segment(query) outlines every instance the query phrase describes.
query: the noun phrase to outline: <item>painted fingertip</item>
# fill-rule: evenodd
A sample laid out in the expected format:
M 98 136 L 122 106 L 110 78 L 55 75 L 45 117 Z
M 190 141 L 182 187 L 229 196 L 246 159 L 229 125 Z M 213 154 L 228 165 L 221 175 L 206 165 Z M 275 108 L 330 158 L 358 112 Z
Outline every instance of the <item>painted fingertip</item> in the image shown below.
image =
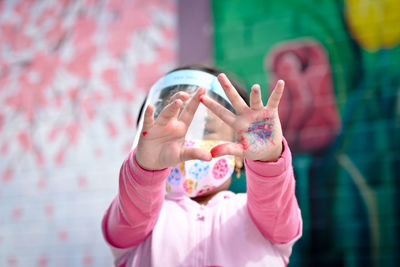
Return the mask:
M 147 131 L 143 131 L 142 134 L 144 136 L 146 136 L 148 132 Z
M 210 152 L 213 158 L 218 157 L 222 155 L 223 151 L 222 152 L 223 148 L 220 146 L 215 146 L 217 147 L 213 147 Z
M 255 84 L 252 89 L 252 90 L 255 94 L 259 94 L 260 92 L 260 86 L 257 84 Z

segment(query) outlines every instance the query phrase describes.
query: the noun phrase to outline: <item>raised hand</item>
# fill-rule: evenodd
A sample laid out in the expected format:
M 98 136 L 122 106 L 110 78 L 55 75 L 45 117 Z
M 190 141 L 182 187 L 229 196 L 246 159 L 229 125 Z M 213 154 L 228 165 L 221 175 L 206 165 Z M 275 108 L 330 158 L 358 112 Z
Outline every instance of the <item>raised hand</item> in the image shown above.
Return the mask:
M 199 105 L 199 98 L 206 93 L 201 87 L 189 101 L 190 95 L 184 92 L 178 92 L 172 97 L 170 102 L 162 111 L 155 121 L 153 117 L 154 109 L 153 105 L 147 106 L 144 116 L 144 121 L 141 135 L 137 145 L 136 160 L 141 167 L 148 170 L 160 170 L 165 168 L 174 166 L 178 163 L 193 159 L 198 159 L 208 161 L 212 159 L 210 152 L 199 148 L 187 147 L 184 146 L 185 136 L 196 111 Z M 186 100 L 188 102 L 180 113 L 180 110 Z
M 225 74 L 219 74 L 218 79 L 226 94 L 233 106 L 237 114 L 236 115 L 215 101 L 205 95 L 200 96 L 200 101 L 217 116 L 230 126 L 236 133 L 238 143 L 227 143 L 216 146 L 211 151 L 212 156 L 216 157 L 228 154 L 232 155 L 241 156 L 247 159 L 265 161 L 274 161 L 278 159 L 282 152 L 282 131 L 278 113 L 278 107 L 280 99 L 283 93 L 284 83 L 282 80 L 278 81 L 269 98 L 266 107 L 262 102 L 260 86 L 256 84 L 252 86 L 250 97 L 250 108 L 245 102 L 233 86 Z

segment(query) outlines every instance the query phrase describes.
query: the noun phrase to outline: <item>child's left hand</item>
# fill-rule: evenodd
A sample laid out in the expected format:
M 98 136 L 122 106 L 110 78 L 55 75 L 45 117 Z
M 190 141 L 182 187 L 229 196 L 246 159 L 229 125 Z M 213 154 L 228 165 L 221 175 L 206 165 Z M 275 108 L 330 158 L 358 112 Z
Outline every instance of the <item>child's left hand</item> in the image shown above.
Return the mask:
M 226 94 L 233 106 L 237 114 L 236 115 L 215 101 L 205 95 L 201 96 L 201 102 L 209 109 L 232 128 L 237 134 L 238 143 L 227 143 L 216 146 L 211 151 L 212 157 L 217 157 L 229 154 L 243 157 L 251 160 L 270 161 L 276 161 L 280 156 L 282 152 L 282 130 L 278 114 L 278 107 L 284 88 L 284 83 L 282 80 L 278 81 L 268 100 L 267 105 L 264 107 L 261 97 L 260 86 L 256 84 L 252 86 L 250 97 L 250 108 L 245 102 L 230 82 L 225 74 L 219 74 L 218 79 Z

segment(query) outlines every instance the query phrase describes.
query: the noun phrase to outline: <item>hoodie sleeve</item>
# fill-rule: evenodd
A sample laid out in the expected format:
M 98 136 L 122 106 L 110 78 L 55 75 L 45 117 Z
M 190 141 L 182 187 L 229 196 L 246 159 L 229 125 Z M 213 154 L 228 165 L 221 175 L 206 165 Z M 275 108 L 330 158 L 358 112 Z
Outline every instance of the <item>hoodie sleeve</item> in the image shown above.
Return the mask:
M 247 205 L 250 216 L 262 234 L 272 242 L 276 244 L 285 244 L 296 240 L 301 236 L 302 222 L 300 211 L 295 194 L 295 182 L 292 165 L 292 159 L 290 150 L 285 139 L 283 141 L 283 152 L 280 158 L 275 162 L 263 162 L 259 161 L 245 160 L 247 183 Z
M 119 248 L 125 248 L 135 246 L 145 240 L 152 231 L 156 223 L 164 200 L 165 188 L 165 180 L 171 170 L 168 168 L 157 171 L 149 171 L 141 168 L 136 160 L 136 150 L 133 150 L 122 164 L 120 171 L 119 178 L 119 191 L 104 215 L 102 225 L 103 234 L 107 242 L 114 247 Z

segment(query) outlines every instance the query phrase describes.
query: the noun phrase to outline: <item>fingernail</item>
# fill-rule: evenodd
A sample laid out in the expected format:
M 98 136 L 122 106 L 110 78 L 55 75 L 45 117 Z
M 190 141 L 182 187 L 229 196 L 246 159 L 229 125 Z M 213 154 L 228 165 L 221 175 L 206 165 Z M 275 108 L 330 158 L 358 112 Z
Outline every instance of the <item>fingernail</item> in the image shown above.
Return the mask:
M 147 131 L 143 131 L 142 135 L 143 133 L 143 136 L 145 136 L 147 135 Z

